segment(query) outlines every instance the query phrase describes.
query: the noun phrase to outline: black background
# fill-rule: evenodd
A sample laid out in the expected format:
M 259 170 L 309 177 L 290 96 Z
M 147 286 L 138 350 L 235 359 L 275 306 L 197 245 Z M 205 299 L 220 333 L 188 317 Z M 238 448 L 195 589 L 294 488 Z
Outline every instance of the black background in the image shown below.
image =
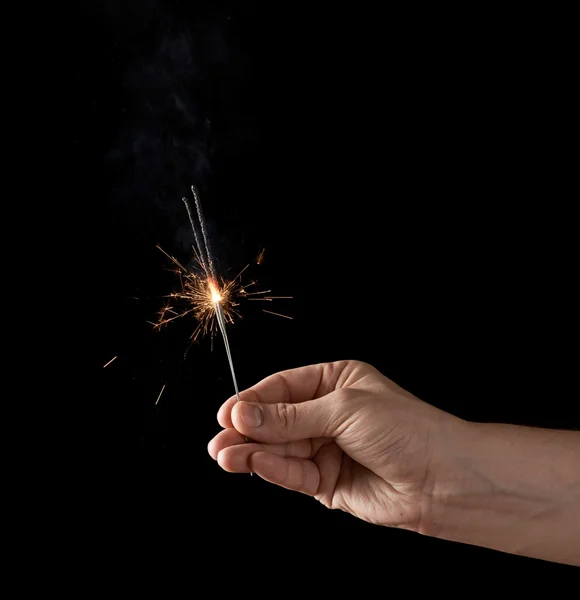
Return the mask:
M 294 296 L 266 307 L 293 316 L 292 321 L 265 314 L 257 302 L 242 306 L 244 317 L 229 329 L 239 386 L 245 387 L 278 370 L 346 358 L 365 360 L 425 401 L 466 419 L 568 428 L 579 427 L 575 374 L 577 230 L 571 198 L 562 182 L 572 167 L 567 148 L 572 101 L 565 39 L 530 15 L 445 13 L 414 8 L 407 13 L 349 3 L 338 9 L 288 3 L 149 1 L 139 2 L 82 2 L 70 11 L 62 70 L 67 81 L 67 120 L 62 130 L 68 182 L 79 191 L 75 213 L 80 220 L 76 257 L 82 281 L 71 303 L 82 334 L 75 433 L 90 440 L 91 461 L 72 463 L 71 474 L 89 482 L 83 499 L 94 500 L 95 510 L 78 524 L 81 539 L 106 531 L 107 548 L 128 557 L 141 550 L 152 559 L 171 556 L 182 573 L 195 564 L 196 579 L 233 563 L 251 572 L 312 573 L 322 586 L 348 572 L 350 581 L 383 580 L 385 571 L 415 575 L 432 566 L 451 584 L 458 569 L 483 577 L 489 572 L 549 574 L 565 567 L 369 525 L 319 506 L 313 499 L 270 485 L 255 476 L 227 474 L 207 455 L 207 443 L 219 430 L 216 411 L 233 390 L 222 341 L 201 340 L 182 360 L 194 322 L 183 319 L 156 333 L 149 324 L 177 282 L 157 244 L 187 264 L 192 237 L 182 199 L 194 182 L 200 189 L 214 251 L 224 275 L 252 263 L 246 274 L 277 294 Z M 260 249 L 266 248 L 263 265 L 253 264 Z

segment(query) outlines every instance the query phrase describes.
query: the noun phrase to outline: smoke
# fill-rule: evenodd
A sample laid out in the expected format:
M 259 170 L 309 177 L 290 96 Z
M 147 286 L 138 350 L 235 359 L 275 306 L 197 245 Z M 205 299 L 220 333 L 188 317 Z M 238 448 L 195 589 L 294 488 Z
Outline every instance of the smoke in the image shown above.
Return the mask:
M 148 205 L 160 209 L 176 233 L 177 242 L 184 247 L 191 245 L 191 234 L 181 198 L 188 193 L 192 184 L 198 186 L 203 198 L 211 184 L 212 164 L 219 149 L 232 144 L 232 123 L 227 122 L 230 106 L 235 96 L 231 90 L 238 87 L 244 71 L 239 69 L 240 51 L 232 50 L 228 32 L 229 20 L 222 14 L 186 19 L 174 13 L 164 12 L 150 1 L 147 5 L 146 23 L 134 25 L 134 19 L 116 15 L 119 39 L 125 39 L 126 51 L 125 70 L 121 77 L 123 112 L 118 134 L 113 146 L 106 156 L 107 168 L 113 174 L 115 202 L 127 204 L 134 210 L 146 210 Z M 213 125 L 214 118 L 221 122 L 219 136 L 215 133 Z

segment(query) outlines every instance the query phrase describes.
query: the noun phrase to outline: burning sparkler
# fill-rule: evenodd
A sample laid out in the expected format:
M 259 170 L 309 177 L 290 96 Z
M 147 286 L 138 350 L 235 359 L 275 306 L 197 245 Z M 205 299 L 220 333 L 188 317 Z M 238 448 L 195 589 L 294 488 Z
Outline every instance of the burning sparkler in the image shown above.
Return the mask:
M 192 208 L 187 198 L 182 198 L 187 210 L 195 241 L 193 248 L 198 270 L 189 269 L 185 267 L 175 258 L 157 246 L 172 262 L 181 284 L 181 290 L 168 295 L 169 300 L 160 312 L 158 322 L 153 324 L 157 329 L 176 319 L 189 315 L 195 316 L 198 324 L 191 336 L 191 345 L 201 336 L 210 335 L 212 339 L 219 328 L 230 360 L 231 355 L 225 327 L 227 323 L 232 324 L 236 318 L 241 318 L 238 308 L 241 300 L 247 300 L 271 302 L 278 299 L 291 299 L 291 296 L 275 296 L 269 295 L 272 290 L 248 291 L 251 287 L 256 285 L 256 281 L 251 281 L 247 284 L 242 283 L 241 276 L 249 266 L 249 263 L 231 281 L 219 277 L 216 273 L 198 192 L 195 186 L 191 186 L 195 202 L 198 224 L 196 222 Z M 293 317 L 270 311 L 262 311 L 289 319 Z M 184 302 L 187 309 L 178 311 L 177 302 Z M 234 374 L 234 384 L 237 391 L 237 385 Z M 233 365 L 230 365 L 233 375 Z M 260 254 L 265 254 L 263 249 Z
M 255 282 L 244 286 L 240 283 L 241 271 L 232 281 L 216 280 L 209 275 L 199 252 L 194 249 L 197 263 L 202 271 L 200 274 L 183 266 L 179 261 L 158 246 L 161 251 L 170 259 L 176 268 L 175 272 L 179 277 L 181 285 L 181 291 L 169 294 L 167 303 L 160 312 L 158 323 L 151 323 L 158 328 L 176 319 L 189 315 L 195 316 L 198 323 L 191 336 L 192 345 L 200 336 L 210 335 L 212 338 L 219 328 L 218 307 L 225 322 L 233 323 L 235 318 L 240 317 L 237 308 L 239 304 L 238 300 L 248 295 L 246 289 Z M 188 308 L 179 311 L 177 304 L 183 304 Z
M 248 292 L 247 289 L 256 284 L 254 280 L 245 286 L 241 282 L 241 276 L 249 264 L 233 279 L 228 281 L 217 277 L 198 192 L 195 186 L 191 186 L 194 198 L 199 226 L 196 223 L 192 209 L 187 198 L 182 198 L 186 208 L 194 235 L 194 257 L 202 274 L 186 268 L 175 258 L 166 253 L 162 248 L 158 247 L 174 264 L 181 283 L 181 291 L 170 294 L 168 303 L 160 312 L 158 323 L 152 323 L 157 329 L 176 319 L 191 314 L 197 319 L 198 324 L 191 336 L 191 345 L 202 335 L 210 334 L 212 339 L 218 328 L 224 342 L 237 400 L 241 400 L 226 328 L 227 323 L 233 323 L 235 318 L 240 316 L 237 308 L 240 303 L 236 301 L 242 298 L 259 301 L 271 301 L 277 299 L 290 299 L 292 296 L 269 296 L 270 290 Z M 175 310 L 172 300 L 185 301 L 188 308 L 179 312 Z M 293 317 L 265 310 L 264 312 L 289 319 Z M 262 249 L 257 264 L 262 262 L 264 254 Z M 164 384 L 155 404 L 157 404 L 165 388 Z
M 158 322 L 153 324 L 157 329 L 173 320 L 192 314 L 199 323 L 191 335 L 191 342 L 188 348 L 201 336 L 210 335 L 212 339 L 218 329 L 222 335 L 237 399 L 239 400 L 239 391 L 226 329 L 226 324 L 241 316 L 238 311 L 239 300 L 243 299 L 270 302 L 275 299 L 292 298 L 288 296 L 269 296 L 271 290 L 255 291 L 247 291 L 257 283 L 253 281 L 245 285 L 241 283 L 241 277 L 248 265 L 235 277 L 229 281 L 217 276 L 199 196 L 196 187 L 192 186 L 197 216 L 197 223 L 191 206 L 187 198 L 182 198 L 187 211 L 194 236 L 195 243 L 193 247 L 195 260 L 201 272 L 186 268 L 175 258 L 166 253 L 162 248 L 158 247 L 173 263 L 181 284 L 181 291 L 170 294 L 167 304 L 160 312 Z M 187 308 L 180 311 L 176 309 L 177 301 L 184 301 Z M 288 316 L 264 310 L 265 312 L 290 319 Z M 264 249 L 261 253 L 263 259 Z
M 215 269 L 200 200 L 195 186 L 191 186 L 194 198 L 201 236 L 196 224 L 191 207 L 187 198 L 182 198 L 187 210 L 195 241 L 194 250 L 195 258 L 202 271 L 201 275 L 184 267 L 174 258 L 158 247 L 175 265 L 182 284 L 181 292 L 170 294 L 169 298 L 185 300 L 189 303 L 189 308 L 182 312 L 176 312 L 171 304 L 167 304 L 161 311 L 159 321 L 154 326 L 159 327 L 175 319 L 192 313 L 199 322 L 191 337 L 192 344 L 202 334 L 211 333 L 212 339 L 217 325 L 222 335 L 228 359 L 236 396 L 239 402 L 239 391 L 230 347 L 226 329 L 226 321 L 233 322 L 234 316 L 239 316 L 234 298 L 247 293 L 239 281 L 240 274 L 230 281 L 218 280 Z

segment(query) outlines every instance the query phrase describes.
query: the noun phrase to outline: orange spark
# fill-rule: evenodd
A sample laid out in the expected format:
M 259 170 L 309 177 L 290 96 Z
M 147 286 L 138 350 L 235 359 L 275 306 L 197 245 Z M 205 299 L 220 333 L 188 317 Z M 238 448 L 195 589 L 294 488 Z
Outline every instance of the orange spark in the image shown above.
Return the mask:
M 118 356 L 115 356 L 104 365 L 103 368 L 105 368 L 113 362 L 117 357 Z
M 270 311 L 263 309 L 263 313 L 264 312 L 278 316 L 288 319 L 293 319 L 293 317 Z
M 161 397 L 166 386 L 166 384 L 164 384 L 155 403 L 156 406 L 158 402 Z

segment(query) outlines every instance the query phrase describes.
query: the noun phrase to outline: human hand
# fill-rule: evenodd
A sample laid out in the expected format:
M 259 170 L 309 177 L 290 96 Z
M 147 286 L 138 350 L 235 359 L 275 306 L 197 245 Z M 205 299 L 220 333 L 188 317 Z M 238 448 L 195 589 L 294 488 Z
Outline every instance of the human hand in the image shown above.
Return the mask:
M 371 523 L 404 528 L 424 532 L 430 513 L 430 500 L 436 469 L 444 452 L 447 434 L 461 420 L 423 402 L 394 383 L 368 364 L 356 361 L 341 361 L 308 366 L 275 374 L 241 393 L 241 403 L 233 396 L 218 411 L 218 422 L 224 429 L 209 442 L 208 451 L 225 471 L 243 473 L 253 472 L 268 481 L 312 496 L 329 508 L 340 509 Z

